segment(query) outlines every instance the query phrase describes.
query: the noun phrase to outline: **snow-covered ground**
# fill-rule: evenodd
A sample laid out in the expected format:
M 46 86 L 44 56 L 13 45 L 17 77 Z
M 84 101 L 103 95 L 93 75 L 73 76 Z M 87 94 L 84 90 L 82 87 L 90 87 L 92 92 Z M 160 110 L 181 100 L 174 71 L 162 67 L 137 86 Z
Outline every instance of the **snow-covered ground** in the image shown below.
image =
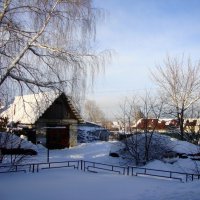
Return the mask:
M 111 147 L 113 143 L 107 142 L 95 142 L 91 143 L 83 143 L 69 149 L 53 150 L 49 150 L 49 158 L 50 162 L 58 161 L 75 160 L 84 160 L 98 162 L 111 163 L 115 164 L 119 161 L 118 160 L 109 156 L 109 154 Z M 47 149 L 42 146 L 43 145 L 38 145 L 38 155 L 36 156 L 31 157 L 31 161 L 29 158 L 29 162 L 46 162 L 47 160 Z
M 143 177 L 135 177 L 104 173 L 96 173 L 84 172 L 79 170 L 67 168 L 63 168 L 61 169 L 57 169 L 43 170 L 38 173 L 21 173 L 23 172 L 14 173 L 0 174 L 0 200 L 7 200 L 63 200 L 69 199 L 72 200 L 126 200 L 166 200 L 168 199 L 173 200 L 177 199 L 186 200 L 200 200 L 200 181 L 198 181 L 183 183 L 177 180 L 166 180 Z M 118 144 L 115 142 L 93 142 L 95 143 L 81 144 L 70 149 L 56 150 L 50 150 L 50 161 L 81 160 L 79 159 L 118 165 L 122 162 L 118 158 L 109 157 L 109 153 L 112 146 Z M 180 159 L 173 164 L 166 163 L 156 160 L 148 164 L 146 167 L 158 169 L 177 171 L 186 171 L 192 169 L 193 161 L 189 159 Z M 37 156 L 33 156 L 25 162 L 46 162 L 47 158 L 47 151 L 43 146 L 37 146 L 39 152 Z M 175 141 L 180 151 L 184 150 L 186 153 L 193 152 L 197 147 L 184 142 Z
M 1 200 L 67 200 L 65 199 L 74 200 L 180 200 L 199 200 L 200 196 L 200 181 L 198 181 L 187 183 L 181 183 L 177 181 L 170 181 L 138 177 L 130 177 L 119 175 L 96 174 L 69 169 L 52 169 L 33 174 L 21 174 L 17 173 L 0 175 L 0 188 Z

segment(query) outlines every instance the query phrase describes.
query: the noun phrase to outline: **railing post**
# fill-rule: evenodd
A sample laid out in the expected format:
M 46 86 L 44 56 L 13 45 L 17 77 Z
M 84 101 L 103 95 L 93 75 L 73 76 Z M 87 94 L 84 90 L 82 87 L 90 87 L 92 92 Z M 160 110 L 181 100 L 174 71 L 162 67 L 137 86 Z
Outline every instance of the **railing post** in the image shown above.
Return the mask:
M 83 168 L 83 160 L 81 160 L 81 171 Z
M 129 177 L 129 165 L 127 168 L 127 174 Z

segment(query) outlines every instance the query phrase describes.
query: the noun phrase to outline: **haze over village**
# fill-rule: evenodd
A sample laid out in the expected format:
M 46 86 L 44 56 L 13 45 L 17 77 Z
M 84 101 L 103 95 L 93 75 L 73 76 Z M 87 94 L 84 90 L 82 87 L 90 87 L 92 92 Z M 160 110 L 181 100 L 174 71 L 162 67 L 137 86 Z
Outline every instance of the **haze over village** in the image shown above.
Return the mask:
M 200 25 L 200 1 L 196 0 L 123 0 L 31 0 L 1 0 L 0 5 L 0 200 L 56 200 L 70 199 L 75 200 L 156 200 L 178 200 L 198 200 L 200 196 L 200 57 Z

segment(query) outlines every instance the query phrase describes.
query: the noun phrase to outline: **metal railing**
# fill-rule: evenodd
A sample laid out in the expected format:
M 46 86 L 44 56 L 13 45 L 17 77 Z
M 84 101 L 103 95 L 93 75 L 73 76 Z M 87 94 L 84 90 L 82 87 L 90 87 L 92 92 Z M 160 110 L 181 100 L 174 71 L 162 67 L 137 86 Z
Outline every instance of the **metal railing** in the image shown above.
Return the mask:
M 15 172 L 26 172 L 26 169 L 24 169 L 25 165 L 14 164 L 8 165 L 10 164 L 3 164 L 5 165 L 0 165 L 0 173 L 4 173 Z
M 19 164 L 4 165 L 0 165 L 0 173 L 17 172 L 22 172 L 20 171 L 26 172 L 30 172 L 34 173 L 35 172 L 39 172 L 39 170 L 50 169 L 56 168 L 60 168 L 71 167 L 75 169 L 79 169 L 80 168 L 79 166 L 81 161 L 62 161 L 60 162 L 53 162 L 43 163 L 45 162 L 37 163 Z
M 127 175 L 134 176 L 141 176 L 139 175 L 151 176 L 163 178 L 168 179 L 173 179 L 180 180 L 182 182 L 186 182 L 190 180 L 192 181 L 196 179 L 200 179 L 200 174 L 185 173 L 181 172 L 172 171 L 162 170 L 147 168 L 137 167 L 129 166 L 127 169 Z
M 106 171 L 114 173 L 126 175 L 126 167 L 119 166 L 108 164 L 100 163 L 89 161 L 82 161 L 83 165 L 83 170 L 86 171 L 93 172 Z
M 79 170 L 97 173 L 102 172 L 106 173 L 105 172 L 124 175 L 129 176 L 146 176 L 162 178 L 167 179 L 171 179 L 178 180 L 182 182 L 186 182 L 195 180 L 200 179 L 200 174 L 185 173 L 172 171 L 162 170 L 132 166 L 124 167 L 126 166 L 120 166 L 108 164 L 89 161 L 79 160 L 73 160 L 71 161 L 52 162 L 42 163 L 35 163 L 6 165 L 0 165 L 0 173 L 17 172 L 31 172 L 33 173 L 41 171 L 41 170 L 59 168 L 71 168 Z
M 58 168 L 62 168 L 71 167 L 75 169 L 79 169 L 79 166 L 81 161 L 62 161 L 60 162 L 56 162 L 40 163 L 34 163 L 30 164 L 31 169 L 30 171 L 34 173 L 35 172 L 39 172 L 39 170 L 49 169 Z

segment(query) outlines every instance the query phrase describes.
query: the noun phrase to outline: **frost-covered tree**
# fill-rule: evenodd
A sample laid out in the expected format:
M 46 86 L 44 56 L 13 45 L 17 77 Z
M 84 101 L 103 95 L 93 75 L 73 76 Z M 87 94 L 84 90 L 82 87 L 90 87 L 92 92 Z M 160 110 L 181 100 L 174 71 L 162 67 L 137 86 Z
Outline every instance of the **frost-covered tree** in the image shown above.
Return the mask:
M 97 54 L 94 50 L 93 43 L 95 39 L 96 23 L 97 19 L 102 16 L 100 10 L 93 8 L 92 0 L 4 0 L 0 2 L 0 97 L 1 101 L 6 100 L 12 91 L 22 94 L 28 91 L 34 93 L 49 90 L 67 90 L 78 97 L 83 94 L 86 83 L 86 77 L 92 77 L 98 71 L 100 66 L 105 62 L 106 52 Z

